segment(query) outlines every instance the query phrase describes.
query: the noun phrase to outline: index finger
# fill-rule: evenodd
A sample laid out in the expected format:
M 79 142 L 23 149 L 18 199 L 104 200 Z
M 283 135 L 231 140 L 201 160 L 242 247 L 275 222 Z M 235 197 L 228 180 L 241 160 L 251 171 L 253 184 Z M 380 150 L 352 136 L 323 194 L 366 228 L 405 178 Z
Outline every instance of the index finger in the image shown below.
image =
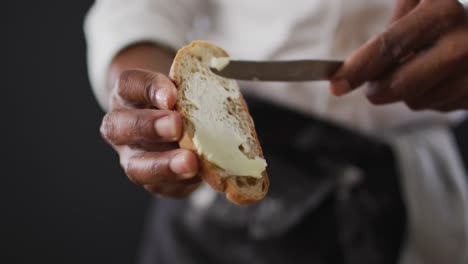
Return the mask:
M 458 21 L 463 15 L 457 1 L 425 1 L 410 12 L 409 14 L 392 24 L 387 30 L 373 38 L 352 54 L 338 71 L 331 79 L 331 90 L 336 95 L 342 95 L 362 85 L 364 82 L 378 79 L 383 73 L 389 70 L 396 65 L 409 54 L 427 45 L 437 38 L 441 33 L 445 31 Z
M 160 109 L 173 109 L 177 96 L 177 91 L 173 82 L 167 77 L 160 73 L 136 69 L 128 70 L 122 73 L 116 83 L 116 91 L 119 97 L 126 103 L 139 106 L 147 106 L 149 105 L 154 106 Z

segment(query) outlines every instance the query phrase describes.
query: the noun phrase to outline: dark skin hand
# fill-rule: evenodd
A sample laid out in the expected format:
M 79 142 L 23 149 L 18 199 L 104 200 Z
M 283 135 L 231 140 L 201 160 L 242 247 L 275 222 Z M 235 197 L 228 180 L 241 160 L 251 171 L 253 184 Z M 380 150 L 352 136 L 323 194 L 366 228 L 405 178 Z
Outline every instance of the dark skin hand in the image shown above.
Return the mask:
M 109 76 L 109 86 L 111 90 L 111 102 L 109 111 L 103 119 L 101 127 L 101 135 L 109 142 L 119 155 L 121 165 L 129 179 L 136 184 L 144 187 L 147 191 L 167 197 L 181 198 L 187 196 L 199 186 L 201 179 L 197 176 L 198 168 L 198 161 L 196 155 L 191 151 L 179 149 L 177 143 L 182 133 L 182 121 L 179 113 L 173 110 L 176 100 L 176 88 L 172 82 L 166 75 L 169 71 L 173 58 L 173 53 L 150 44 L 139 44 L 126 49 L 116 56 L 111 65 Z
M 343 95 L 368 82 L 367 97 L 373 103 L 378 105 L 403 101 L 413 110 L 431 109 L 441 111 L 449 111 L 463 109 L 468 109 L 468 21 L 461 5 L 455 0 L 397 0 L 391 22 L 385 31 L 370 40 L 352 54 L 331 80 L 331 90 L 336 95 Z

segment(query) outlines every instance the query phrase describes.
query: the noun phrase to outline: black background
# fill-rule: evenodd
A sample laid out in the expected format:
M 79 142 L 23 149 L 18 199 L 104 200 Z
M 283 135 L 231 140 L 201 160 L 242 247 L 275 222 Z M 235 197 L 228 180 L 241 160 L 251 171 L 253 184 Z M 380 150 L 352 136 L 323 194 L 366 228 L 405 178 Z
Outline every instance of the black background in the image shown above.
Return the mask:
M 68 1 L 59 0 L 55 1 L 2 1 L 2 15 L 6 29 L 2 34 L 3 57 L 2 90 L 2 137 L 6 145 L 3 149 L 1 184 L 0 239 L 2 243 L 0 263 L 134 263 L 149 195 L 129 182 L 119 168 L 117 155 L 104 143 L 99 134 L 100 121 L 103 115 L 92 94 L 87 76 L 85 52 L 86 48 L 83 33 L 83 18 L 93 1 L 87 0 Z

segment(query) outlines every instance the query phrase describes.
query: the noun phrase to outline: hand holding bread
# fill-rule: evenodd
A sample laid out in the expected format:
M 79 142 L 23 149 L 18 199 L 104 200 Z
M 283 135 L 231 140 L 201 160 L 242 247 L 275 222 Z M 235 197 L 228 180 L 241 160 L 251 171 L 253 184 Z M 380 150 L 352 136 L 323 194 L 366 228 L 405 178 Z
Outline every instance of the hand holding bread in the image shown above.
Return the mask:
M 209 61 L 214 57 L 227 57 L 223 50 L 207 42 L 198 41 L 181 49 L 177 54 L 171 68 L 170 79 L 163 74 L 151 71 L 136 69 L 121 71 L 112 88 L 111 109 L 103 120 L 100 132 L 119 154 L 121 164 L 130 180 L 152 193 L 178 198 L 185 197 L 197 188 L 203 179 L 217 191 L 225 192 L 228 199 L 237 204 L 249 204 L 260 200 L 266 195 L 269 183 L 265 168 L 266 164 L 256 134 L 252 119 L 249 114 L 243 98 L 235 81 L 225 79 L 215 75 L 208 68 Z M 137 61 L 141 61 L 140 57 L 136 55 Z
M 172 81 L 165 75 L 155 71 L 168 72 L 173 56 L 153 45 L 138 45 L 121 52 L 114 60 L 110 72 L 111 77 L 110 84 L 110 109 L 103 119 L 101 127 L 101 134 L 119 154 L 120 163 L 126 174 L 131 181 L 144 187 L 147 191 L 167 197 L 181 198 L 186 196 L 198 187 L 201 181 L 198 175 L 198 161 L 196 155 L 192 151 L 180 149 L 177 144 L 182 132 L 182 122 L 180 114 L 173 110 L 176 102 L 176 89 Z M 142 68 L 150 70 L 131 69 L 135 67 Z

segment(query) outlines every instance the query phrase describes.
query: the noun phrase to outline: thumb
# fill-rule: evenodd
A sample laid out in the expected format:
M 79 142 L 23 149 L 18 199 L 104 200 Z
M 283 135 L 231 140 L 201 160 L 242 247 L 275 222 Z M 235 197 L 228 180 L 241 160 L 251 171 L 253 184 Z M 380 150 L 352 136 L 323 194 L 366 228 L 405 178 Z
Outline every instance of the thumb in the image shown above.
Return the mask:
M 404 17 L 412 11 L 419 4 L 420 0 L 396 0 L 394 9 L 390 19 L 389 24 L 390 25 Z M 330 83 L 330 89 L 333 94 L 337 96 L 343 95 L 353 90 L 354 89 L 349 82 L 349 81 L 342 77 L 338 77 L 345 67 L 342 66 L 335 75 L 331 78 Z M 363 48 L 365 49 L 365 45 L 352 54 L 348 59 L 353 61 L 357 58 L 353 58 L 358 52 L 362 52 Z M 352 62 L 356 64 L 357 62 Z M 361 64 L 363 62 L 359 62 Z

